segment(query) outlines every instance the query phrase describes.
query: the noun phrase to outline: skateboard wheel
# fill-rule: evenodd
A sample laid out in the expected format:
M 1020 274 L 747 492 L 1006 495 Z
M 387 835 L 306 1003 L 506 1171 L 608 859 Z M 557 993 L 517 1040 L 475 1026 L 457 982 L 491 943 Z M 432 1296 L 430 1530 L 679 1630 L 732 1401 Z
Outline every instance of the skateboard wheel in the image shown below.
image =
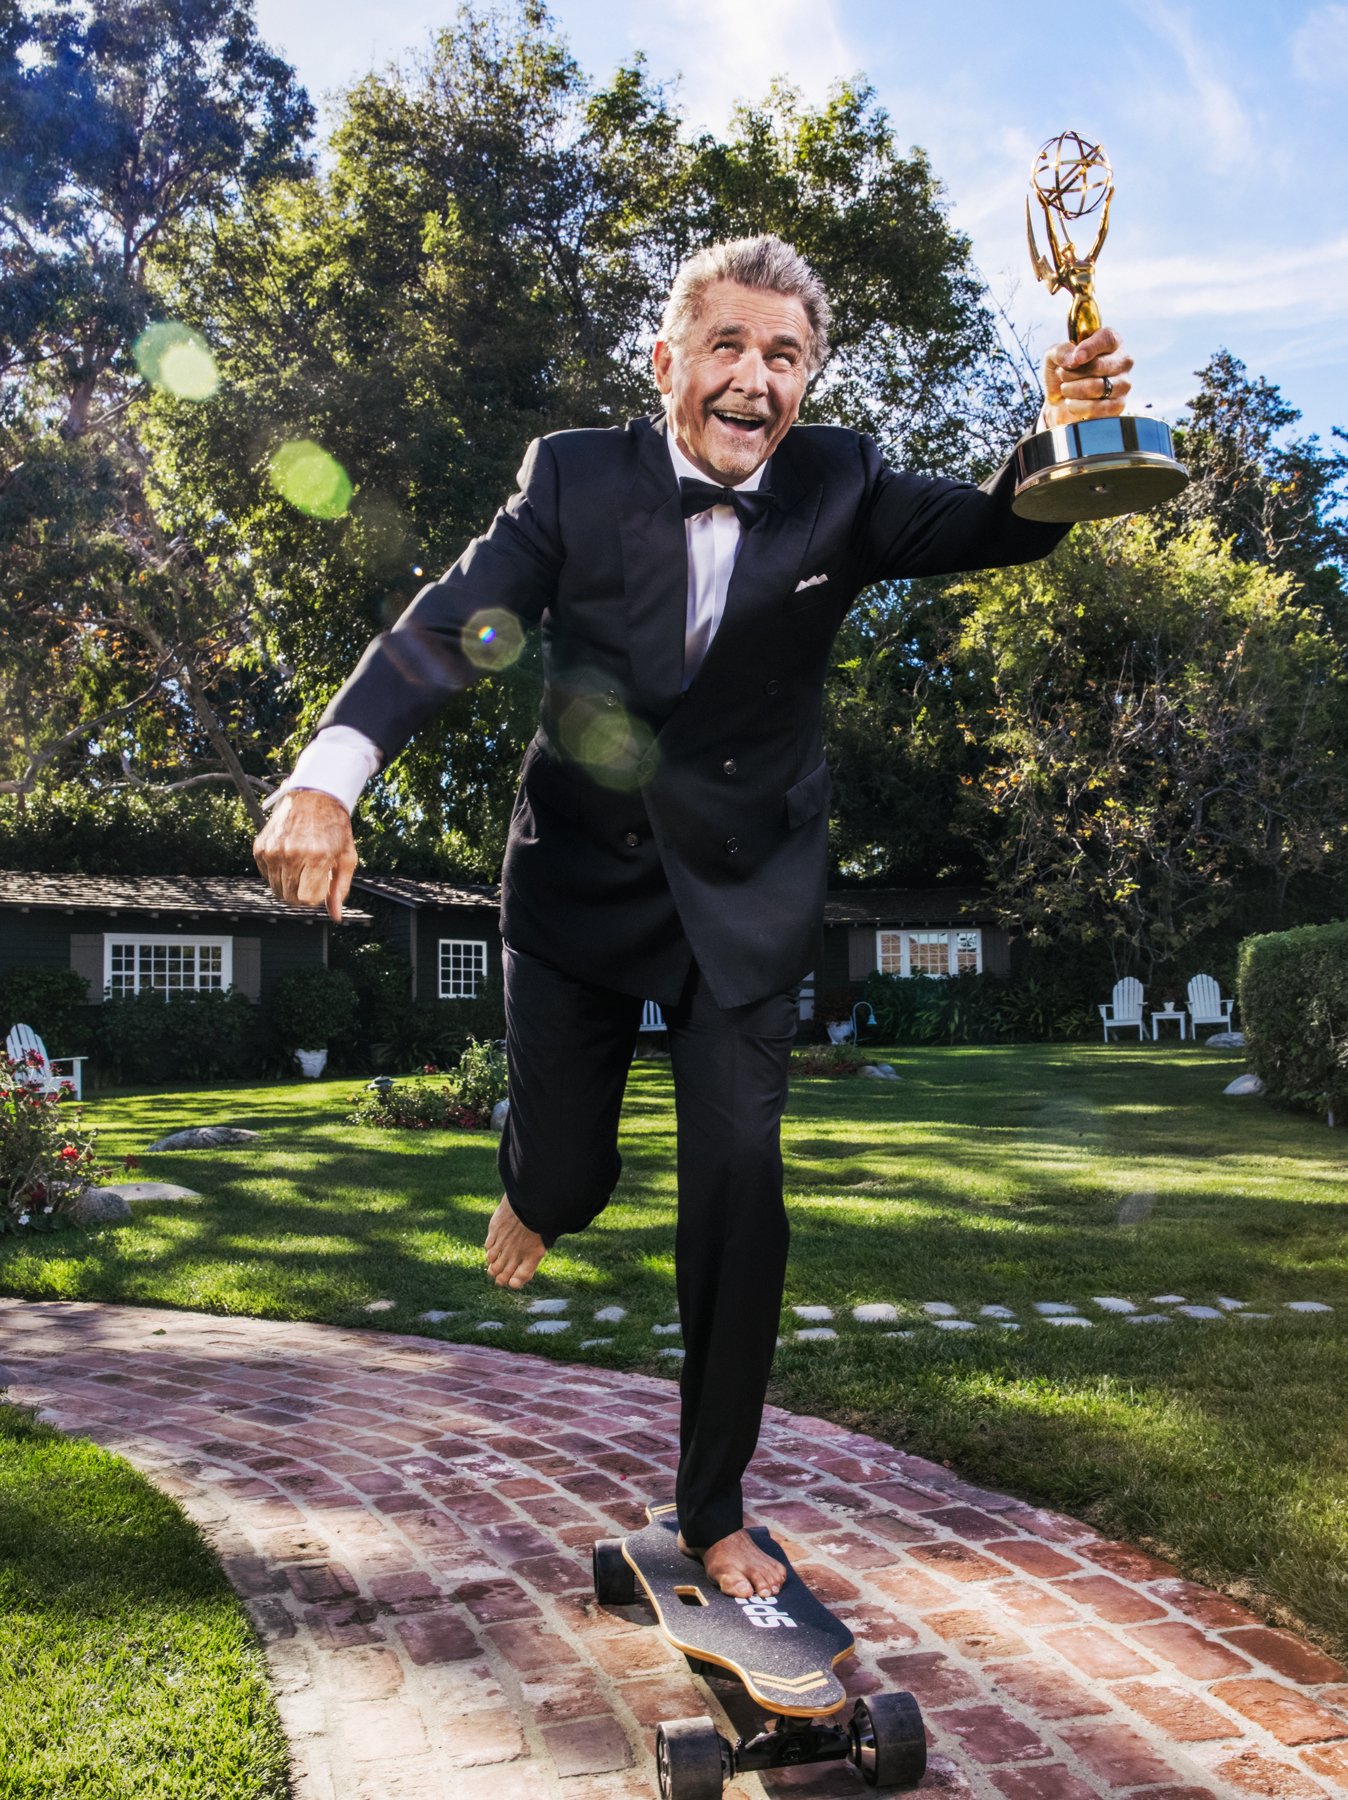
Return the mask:
M 850 1759 L 869 1786 L 896 1787 L 916 1786 L 926 1769 L 926 1738 L 918 1703 L 910 1693 L 877 1694 L 857 1701 L 850 1722 Z
M 657 1770 L 661 1800 L 720 1800 L 725 1778 L 722 1739 L 709 1716 L 665 1722 L 657 1728 L 656 1749 Z
M 636 1578 L 622 1551 L 622 1539 L 601 1539 L 594 1542 L 592 1551 L 593 1565 L 593 1582 L 596 1599 L 603 1605 L 629 1605 L 635 1603 L 637 1596 Z

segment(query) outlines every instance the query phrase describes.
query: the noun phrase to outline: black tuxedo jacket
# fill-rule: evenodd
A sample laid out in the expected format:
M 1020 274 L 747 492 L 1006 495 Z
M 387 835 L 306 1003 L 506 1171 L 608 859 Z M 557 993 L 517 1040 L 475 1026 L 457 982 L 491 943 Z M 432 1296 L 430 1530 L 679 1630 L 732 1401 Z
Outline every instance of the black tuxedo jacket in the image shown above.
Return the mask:
M 688 549 L 664 420 L 640 419 L 621 429 L 560 432 L 530 445 L 512 498 L 443 578 L 423 589 L 392 630 L 374 641 L 321 720 L 359 728 L 391 759 L 449 695 L 474 678 L 482 633 L 539 625 L 546 678 L 539 729 L 524 758 L 503 873 L 502 931 L 508 943 L 580 977 L 670 1004 L 695 957 L 721 1006 L 744 1004 L 792 986 L 811 965 L 825 893 L 829 773 L 822 749 L 821 702 L 833 638 L 851 601 L 869 582 L 1026 562 L 1050 551 L 1064 531 L 1014 516 L 1010 467 L 981 488 L 892 470 L 869 438 L 838 427 L 793 426 L 772 457 L 766 480 L 779 504 L 743 536 L 720 627 L 692 684 L 683 691 Z

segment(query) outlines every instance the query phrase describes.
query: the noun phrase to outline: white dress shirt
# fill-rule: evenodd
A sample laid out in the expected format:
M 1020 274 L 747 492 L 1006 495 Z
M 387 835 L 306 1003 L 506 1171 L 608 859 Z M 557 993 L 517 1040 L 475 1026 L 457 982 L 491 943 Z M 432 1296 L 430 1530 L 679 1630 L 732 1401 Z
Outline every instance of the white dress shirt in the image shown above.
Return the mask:
M 687 689 L 700 667 L 722 619 L 731 576 L 744 532 L 732 506 L 719 504 L 684 520 L 689 561 L 683 687 Z M 371 739 L 353 727 L 338 725 L 322 728 L 300 754 L 291 775 L 264 804 L 266 809 L 276 804 L 284 793 L 296 788 L 325 792 L 353 811 L 365 785 L 381 764 L 381 752 Z M 708 479 L 682 452 L 671 430 L 666 437 L 676 478 Z M 745 492 L 759 489 L 767 464 L 735 486 Z

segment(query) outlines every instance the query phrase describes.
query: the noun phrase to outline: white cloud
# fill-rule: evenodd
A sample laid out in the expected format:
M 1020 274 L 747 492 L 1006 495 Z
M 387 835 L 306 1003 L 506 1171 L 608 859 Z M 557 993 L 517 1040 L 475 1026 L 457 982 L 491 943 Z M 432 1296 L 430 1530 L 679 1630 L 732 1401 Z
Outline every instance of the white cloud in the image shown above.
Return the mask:
M 823 101 L 834 82 L 857 75 L 866 58 L 848 42 L 838 16 L 838 0 L 744 0 L 734 7 L 721 0 L 669 0 L 643 20 L 643 44 L 656 68 L 672 65 L 681 72 L 679 95 L 690 126 L 724 132 L 735 102 L 761 100 L 775 76 L 787 76 L 811 103 Z
M 1291 59 L 1294 72 L 1302 79 L 1316 85 L 1343 87 L 1348 81 L 1348 4 L 1326 4 L 1318 7 L 1308 15 L 1291 39 Z
M 1183 122 L 1191 125 L 1203 158 L 1211 169 L 1224 173 L 1252 164 L 1259 153 L 1257 125 L 1232 86 L 1218 77 L 1213 33 L 1197 31 L 1190 16 L 1172 7 L 1167 0 L 1130 0 L 1135 14 L 1174 51 L 1184 83 L 1180 91 L 1168 90 L 1154 77 L 1139 94 L 1139 103 L 1145 95 L 1153 114 L 1163 116 L 1172 129 Z
M 1246 243 L 1233 250 L 1126 260 L 1110 276 L 1110 299 L 1157 319 L 1212 318 L 1216 332 L 1223 321 L 1259 319 L 1269 323 L 1290 318 L 1303 325 L 1319 322 L 1343 325 L 1345 292 L 1348 288 L 1348 233 L 1319 243 L 1288 250 Z

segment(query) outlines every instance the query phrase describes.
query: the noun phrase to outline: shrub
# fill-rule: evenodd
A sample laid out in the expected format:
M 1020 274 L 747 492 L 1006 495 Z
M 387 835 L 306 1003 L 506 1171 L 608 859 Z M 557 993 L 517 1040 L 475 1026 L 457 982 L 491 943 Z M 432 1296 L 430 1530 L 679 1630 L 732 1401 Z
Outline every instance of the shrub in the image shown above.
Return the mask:
M 459 1000 L 422 1000 L 406 1006 L 390 1037 L 391 1056 L 396 1067 L 420 1067 L 429 1061 L 445 1068 L 455 1065 L 471 1041 L 498 1041 L 505 1037 L 504 996 L 499 982 L 485 982 L 475 998 Z
M 358 1098 L 347 1122 L 386 1128 L 422 1129 L 453 1127 L 476 1130 L 489 1124 L 496 1103 L 507 1096 L 506 1057 L 495 1042 L 472 1042 L 464 1050 L 457 1069 L 443 1075 L 430 1064 L 425 1073 L 433 1079 L 392 1083 L 384 1092 L 370 1092 Z
M 351 976 L 358 999 L 358 1023 L 362 1039 L 367 1042 L 393 1043 L 404 1028 L 411 1008 L 411 967 L 409 959 L 376 938 L 345 945 L 340 938 L 333 950 L 333 967 Z
M 0 974 L 0 1038 L 15 1025 L 26 1022 L 42 1037 L 50 1054 L 59 1056 L 81 1053 L 81 1047 L 87 1047 L 89 1028 L 85 1016 L 87 988 L 84 978 L 69 968 L 18 967 Z
M 1069 1040 L 1093 1033 L 1098 1024 L 1098 1016 L 1083 999 L 1077 983 L 1069 977 L 1060 978 L 1031 976 L 1003 983 L 994 1003 L 1000 1035 L 1007 1039 L 1019 1042 Z
M 967 973 L 951 977 L 903 976 L 874 973 L 867 978 L 863 993 L 875 1011 L 878 1034 L 883 1041 L 903 1043 L 974 1043 L 994 1041 L 1002 1034 L 998 1006 L 1006 985 L 997 977 Z
M 269 1018 L 287 1055 L 300 1048 L 322 1048 L 349 1038 L 354 1033 L 357 1005 L 356 989 L 350 975 L 341 970 L 318 966 L 289 973 L 277 982 L 267 1010 Z
M 50 1228 L 103 1172 L 96 1162 L 96 1133 L 83 1127 L 81 1110 L 67 1103 L 74 1086 L 66 1082 L 59 1091 L 44 1092 L 24 1081 L 25 1067 L 0 1054 L 0 1233 L 24 1227 Z
M 1348 921 L 1253 937 L 1242 943 L 1239 959 L 1238 998 L 1250 1061 L 1270 1097 L 1286 1105 L 1348 1116 Z
M 95 1010 L 93 1030 L 96 1053 L 112 1080 L 131 1083 L 171 1085 L 181 1081 L 238 1077 L 255 1067 L 259 1054 L 259 1029 L 256 1009 L 242 993 L 204 990 L 166 995 L 153 989 L 138 994 L 112 997 Z
M 869 1060 L 865 1052 L 850 1044 L 806 1046 L 792 1051 L 791 1074 L 800 1077 L 846 1077 L 856 1075 Z

